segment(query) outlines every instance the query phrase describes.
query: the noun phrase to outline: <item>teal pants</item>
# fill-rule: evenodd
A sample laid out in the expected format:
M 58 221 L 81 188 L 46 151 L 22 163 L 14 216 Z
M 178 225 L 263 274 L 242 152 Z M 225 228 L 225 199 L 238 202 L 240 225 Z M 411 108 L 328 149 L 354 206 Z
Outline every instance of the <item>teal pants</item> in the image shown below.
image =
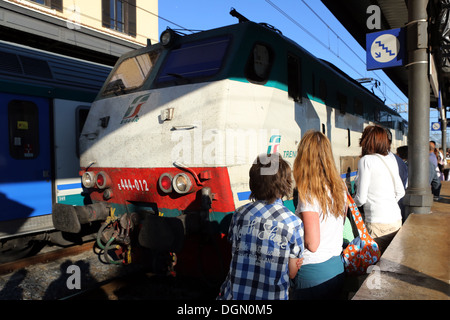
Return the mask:
M 322 299 L 339 299 L 344 283 L 345 278 L 344 267 L 341 256 L 335 256 L 324 262 L 316 264 L 311 264 L 303 265 L 291 283 L 292 289 L 291 299 L 307 300 Z

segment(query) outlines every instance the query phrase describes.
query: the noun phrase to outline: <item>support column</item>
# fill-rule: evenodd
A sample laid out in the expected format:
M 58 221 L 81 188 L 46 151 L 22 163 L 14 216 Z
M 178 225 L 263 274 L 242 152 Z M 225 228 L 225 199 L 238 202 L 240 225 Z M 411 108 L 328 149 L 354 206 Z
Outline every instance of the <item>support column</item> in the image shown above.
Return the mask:
M 408 179 L 408 188 L 404 200 L 407 214 L 414 213 L 430 213 L 433 200 L 429 180 L 429 142 L 430 120 L 430 93 L 428 77 L 428 57 L 427 50 L 428 44 L 427 21 L 428 17 L 427 12 L 427 8 L 428 0 L 408 0 L 408 23 L 407 27 L 408 59 L 408 87 L 409 109 L 408 118 L 409 122 L 408 139 L 408 162 L 409 166 Z

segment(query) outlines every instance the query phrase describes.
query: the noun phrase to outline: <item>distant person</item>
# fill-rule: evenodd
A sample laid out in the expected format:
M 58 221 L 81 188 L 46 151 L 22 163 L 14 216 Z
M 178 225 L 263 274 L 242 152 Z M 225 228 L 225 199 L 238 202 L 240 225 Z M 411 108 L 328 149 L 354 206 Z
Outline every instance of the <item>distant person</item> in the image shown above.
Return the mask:
M 357 191 L 354 200 L 358 207 L 363 205 L 365 217 L 364 221 L 369 233 L 379 246 L 382 254 L 402 225 L 402 217 L 400 208 L 398 202 L 405 194 L 405 190 L 402 182 L 400 178 L 397 162 L 393 154 L 389 152 L 390 146 L 386 130 L 379 126 L 367 126 L 364 130 L 360 140 L 360 144 L 362 151 L 361 157 L 358 163 L 358 172 L 355 181 L 357 187 Z
M 436 156 L 435 150 L 436 150 L 434 141 L 430 141 L 429 146 L 429 159 L 430 165 L 429 180 L 431 187 L 431 191 L 433 195 L 433 200 L 436 201 L 440 200 L 440 194 L 441 186 L 440 175 L 438 174 L 439 170 L 438 166 L 438 160 Z
M 408 157 L 408 147 L 406 146 L 402 146 L 397 148 L 396 154 L 393 155 L 395 156 L 398 165 L 399 173 L 402 183 L 405 190 L 407 188 L 408 176 L 408 167 L 407 163 Z
M 446 162 L 446 160 L 444 157 L 443 152 L 443 148 L 439 148 L 438 150 L 437 148 L 438 155 L 437 153 L 438 161 L 438 167 L 440 174 L 440 179 L 441 181 L 445 181 L 444 174 L 444 170 Z
M 397 148 L 397 162 L 398 164 L 400 177 L 404 186 L 405 190 L 406 190 L 408 183 L 408 146 L 402 146 Z M 403 201 L 404 197 L 398 201 L 398 204 L 401 210 L 402 219 L 402 223 L 406 222 L 407 216 L 406 209 L 404 204 Z M 399 158 L 401 162 L 398 161 Z
M 341 259 L 343 240 L 344 221 L 347 209 L 347 190 L 336 167 L 330 142 L 326 136 L 316 131 L 308 131 L 301 140 L 294 163 L 294 178 L 298 192 L 298 205 L 295 213 L 302 219 L 304 228 L 304 239 L 305 251 L 303 264 L 293 282 L 293 299 L 336 299 L 340 297 L 345 277 L 343 263 Z
M 434 141 L 430 141 L 429 144 L 429 159 L 430 161 L 436 169 L 438 166 L 438 160 L 435 152 L 436 146 L 435 142 Z
M 259 155 L 249 172 L 250 180 L 251 202 L 237 209 L 233 215 L 229 230 L 228 238 L 232 244 L 232 256 L 229 273 L 221 287 L 218 300 L 287 300 L 289 296 L 290 279 L 294 278 L 301 266 L 303 246 L 301 235 L 301 220 L 287 208 L 283 204 L 281 199 L 285 196 L 290 196 L 292 192 L 292 184 L 291 169 L 288 163 L 282 159 L 280 155 L 276 154 Z

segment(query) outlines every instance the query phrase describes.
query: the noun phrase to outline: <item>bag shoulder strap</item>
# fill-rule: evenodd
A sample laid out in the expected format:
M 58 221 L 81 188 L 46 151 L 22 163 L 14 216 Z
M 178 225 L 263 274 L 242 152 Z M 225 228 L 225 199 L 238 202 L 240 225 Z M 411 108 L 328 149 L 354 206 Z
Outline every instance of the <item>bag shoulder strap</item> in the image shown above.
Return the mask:
M 381 159 L 384 164 L 387 168 L 389 172 L 393 182 L 394 186 L 394 191 L 396 188 L 396 184 L 394 176 L 389 166 L 386 162 L 384 158 L 384 157 L 377 153 L 375 153 L 376 156 Z
M 362 237 L 366 229 L 360 212 L 357 206 L 352 197 L 349 193 L 347 193 L 347 197 L 348 207 L 350 209 L 354 223 L 355 224 L 358 231 L 359 236 Z

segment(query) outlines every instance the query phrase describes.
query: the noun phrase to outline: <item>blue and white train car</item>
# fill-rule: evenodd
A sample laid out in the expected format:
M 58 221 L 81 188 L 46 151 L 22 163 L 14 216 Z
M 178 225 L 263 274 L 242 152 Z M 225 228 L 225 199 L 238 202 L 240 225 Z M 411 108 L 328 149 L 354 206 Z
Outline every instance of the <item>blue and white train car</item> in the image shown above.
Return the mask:
M 83 204 L 82 189 L 79 176 L 79 162 L 78 139 L 91 104 L 111 69 L 111 67 L 44 51 L 0 40 L 0 226 L 0 261 L 9 259 L 28 250 L 35 239 L 47 239 L 43 235 L 50 231 L 54 230 L 51 218 L 52 203 Z

